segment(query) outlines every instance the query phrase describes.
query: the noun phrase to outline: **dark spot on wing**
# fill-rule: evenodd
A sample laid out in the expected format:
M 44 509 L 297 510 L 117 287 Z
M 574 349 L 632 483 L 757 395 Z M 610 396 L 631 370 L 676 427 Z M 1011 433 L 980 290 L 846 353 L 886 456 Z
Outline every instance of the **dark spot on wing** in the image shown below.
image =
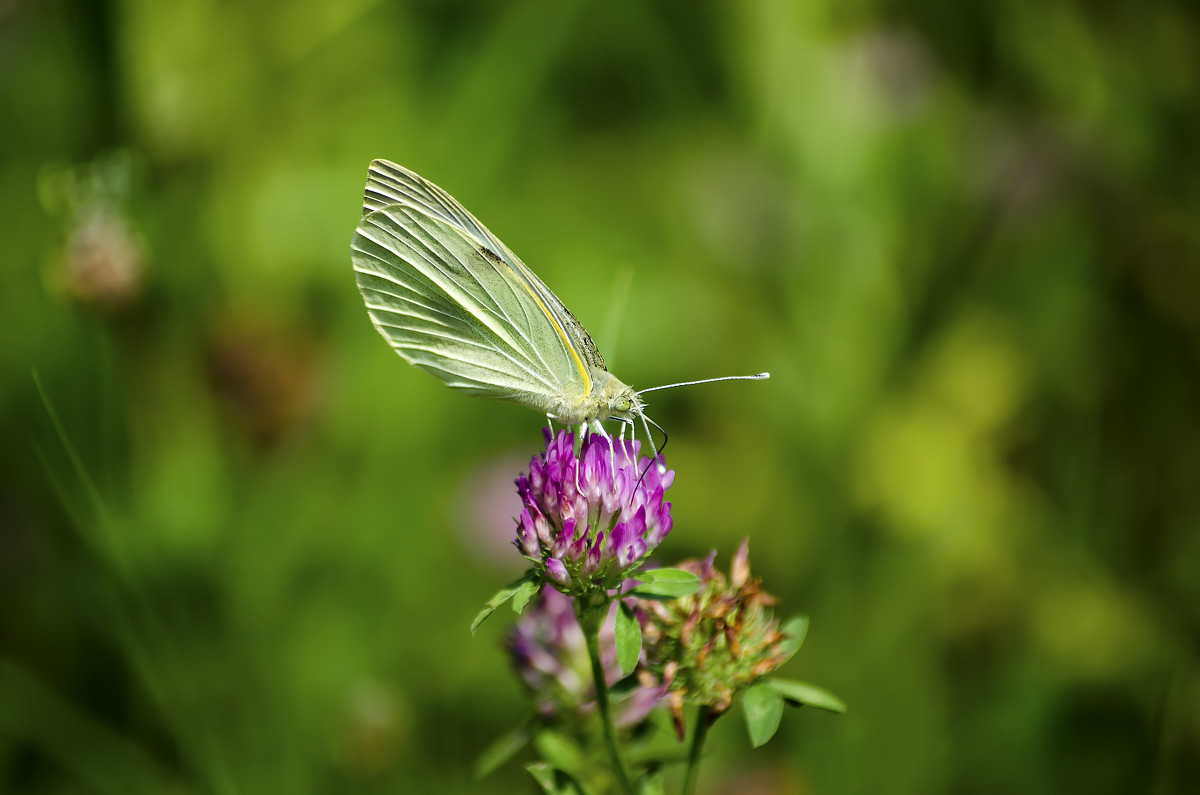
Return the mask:
M 506 264 L 500 256 L 488 248 L 480 246 L 478 252 L 495 264 L 502 265 Z

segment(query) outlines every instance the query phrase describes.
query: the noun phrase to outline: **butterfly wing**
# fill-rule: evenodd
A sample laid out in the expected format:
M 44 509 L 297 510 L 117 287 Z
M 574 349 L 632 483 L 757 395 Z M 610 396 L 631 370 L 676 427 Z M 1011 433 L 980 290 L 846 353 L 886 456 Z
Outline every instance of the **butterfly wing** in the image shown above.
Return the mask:
M 402 357 L 456 389 L 472 394 L 511 401 L 557 416 L 573 415 L 592 387 L 588 368 L 599 356 L 586 333 L 556 297 L 524 264 L 453 198 L 433 184 L 394 164 L 376 160 L 371 166 L 362 219 L 351 245 L 356 278 L 375 327 Z

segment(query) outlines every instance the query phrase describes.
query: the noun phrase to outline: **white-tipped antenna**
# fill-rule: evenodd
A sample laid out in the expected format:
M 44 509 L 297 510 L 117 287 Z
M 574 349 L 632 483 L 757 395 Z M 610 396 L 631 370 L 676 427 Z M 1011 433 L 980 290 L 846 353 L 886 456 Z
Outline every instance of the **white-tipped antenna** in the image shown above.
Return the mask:
M 740 380 L 762 380 L 769 379 L 769 373 L 764 372 L 752 375 L 720 377 L 689 381 L 647 388 L 637 392 L 639 395 L 654 391 L 671 388 L 723 381 Z

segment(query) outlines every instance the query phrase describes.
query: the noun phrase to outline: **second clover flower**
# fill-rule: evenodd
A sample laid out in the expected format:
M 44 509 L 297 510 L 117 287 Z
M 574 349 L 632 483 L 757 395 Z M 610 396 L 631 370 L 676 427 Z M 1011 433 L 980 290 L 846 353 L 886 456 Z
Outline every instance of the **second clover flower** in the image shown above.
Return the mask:
M 517 521 L 515 545 L 557 589 L 573 597 L 615 588 L 662 542 L 671 529 L 670 503 L 664 501 L 664 493 L 672 484 L 675 471 L 662 469 L 646 457 L 639 458 L 640 445 L 637 441 L 615 440 L 593 433 L 583 438 L 578 455 L 574 452 L 574 434 L 561 430 L 555 438 L 547 428 L 545 453 L 532 457 L 529 471 L 515 480 L 524 507 Z

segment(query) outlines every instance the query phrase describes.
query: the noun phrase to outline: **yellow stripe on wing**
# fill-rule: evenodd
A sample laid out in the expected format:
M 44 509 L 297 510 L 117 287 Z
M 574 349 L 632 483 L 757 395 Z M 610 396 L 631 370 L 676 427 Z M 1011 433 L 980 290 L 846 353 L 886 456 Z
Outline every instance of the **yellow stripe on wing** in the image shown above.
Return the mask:
M 479 249 L 496 264 L 504 266 L 515 275 L 545 315 L 566 347 L 581 377 L 584 386 L 583 395 L 590 394 L 592 386 L 590 375 L 575 346 L 567 334 L 562 321 L 544 299 L 542 292 L 550 293 L 549 289 L 533 276 L 534 282 L 524 272 L 528 268 L 516 268 L 484 245 Z

